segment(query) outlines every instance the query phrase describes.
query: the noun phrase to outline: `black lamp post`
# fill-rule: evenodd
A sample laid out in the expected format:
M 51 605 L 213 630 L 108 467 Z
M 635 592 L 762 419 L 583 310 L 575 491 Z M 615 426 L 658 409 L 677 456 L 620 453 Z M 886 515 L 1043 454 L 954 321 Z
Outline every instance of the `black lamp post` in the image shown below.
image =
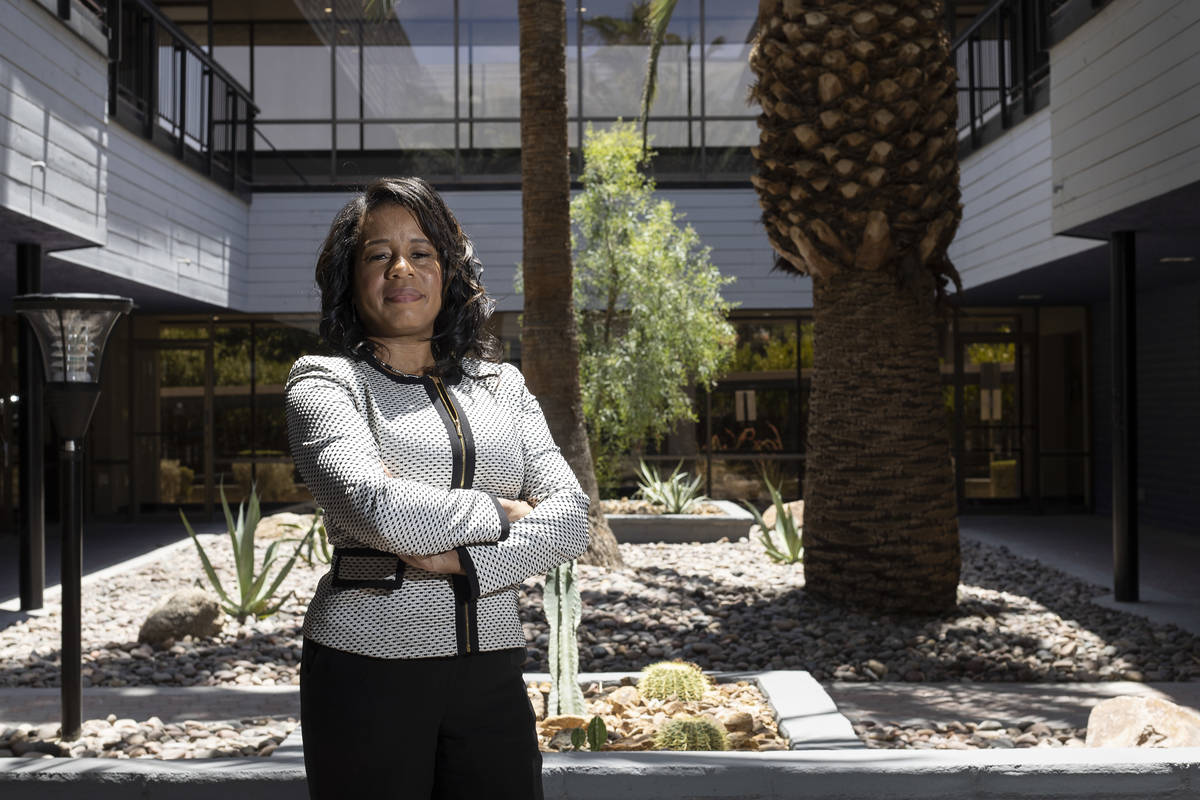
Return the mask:
M 133 309 L 132 299 L 110 295 L 86 294 L 30 294 L 13 297 L 14 309 L 29 321 L 38 339 L 43 359 L 46 384 L 45 400 L 48 413 L 60 439 L 60 498 L 62 533 L 61 561 L 62 619 L 61 675 L 63 713 L 61 739 L 77 739 L 81 726 L 81 555 L 82 524 L 82 446 L 100 391 L 99 382 L 104 346 L 119 316 Z

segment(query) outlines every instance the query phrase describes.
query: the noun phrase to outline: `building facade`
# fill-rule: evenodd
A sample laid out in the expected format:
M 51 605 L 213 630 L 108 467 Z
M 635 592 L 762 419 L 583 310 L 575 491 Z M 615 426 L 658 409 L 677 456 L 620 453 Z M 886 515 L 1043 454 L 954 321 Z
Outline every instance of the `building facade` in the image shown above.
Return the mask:
M 212 509 L 222 487 L 235 499 L 255 480 L 268 502 L 282 505 L 305 498 L 286 455 L 281 386 L 293 358 L 317 348 L 313 263 L 329 221 L 358 185 L 381 174 L 421 174 L 437 185 L 478 247 L 509 358 L 520 363 L 519 296 L 513 283 L 521 257 L 518 30 L 515 2 L 404 0 L 391 7 L 339 0 L 127 1 L 104 8 L 78 1 L 4 0 L 0 33 L 0 294 L 7 299 L 35 277 L 44 291 L 96 291 L 133 296 L 138 308 L 115 332 L 105 364 L 105 390 L 88 445 L 91 514 L 132 516 L 184 506 Z M 1111 498 L 1108 311 L 1109 233 L 1138 230 L 1141 383 L 1146 517 L 1168 527 L 1189 526 L 1184 505 L 1200 466 L 1190 442 L 1200 436 L 1200 274 L 1194 209 L 1200 179 L 1199 90 L 1192 48 L 1200 23 L 1195 3 L 1161 0 L 1016 0 L 948 5 L 959 64 L 964 219 L 950 254 L 965 279 L 959 313 L 943 326 L 941 370 L 962 507 L 1106 511 Z M 703 472 L 710 496 L 762 498 L 764 472 L 798 497 L 802 480 L 812 337 L 810 282 L 775 272 L 750 178 L 757 111 L 746 105 L 754 5 L 723 0 L 679 0 L 660 61 L 660 86 L 652 120 L 656 180 L 729 276 L 739 346 L 733 369 L 712 392 L 696 392 L 697 420 L 646 451 L 649 457 Z M 569 1 L 567 12 L 568 107 L 573 166 L 586 128 L 637 117 L 645 53 L 639 6 L 624 0 Z M 7 312 L 0 325 L 5 462 L 0 484 L 0 528 L 16 531 L 20 402 L 16 365 L 17 319 Z

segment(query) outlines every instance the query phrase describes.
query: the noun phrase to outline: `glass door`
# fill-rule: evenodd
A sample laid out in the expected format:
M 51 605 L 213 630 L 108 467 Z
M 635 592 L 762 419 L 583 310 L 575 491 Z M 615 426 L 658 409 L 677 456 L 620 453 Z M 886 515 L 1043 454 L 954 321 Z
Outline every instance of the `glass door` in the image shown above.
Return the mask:
M 955 460 L 959 497 L 969 504 L 987 504 L 993 501 L 1019 501 L 1024 497 L 1025 451 L 1025 431 L 1021 376 L 1020 317 L 986 321 L 977 319 L 956 337 L 956 423 Z
M 135 481 L 134 507 L 139 511 L 158 511 L 180 507 L 200 508 L 211 514 L 213 501 L 212 426 L 212 350 L 208 343 L 166 342 L 140 342 L 141 355 L 135 368 L 134 412 L 133 419 L 135 448 L 139 480 Z

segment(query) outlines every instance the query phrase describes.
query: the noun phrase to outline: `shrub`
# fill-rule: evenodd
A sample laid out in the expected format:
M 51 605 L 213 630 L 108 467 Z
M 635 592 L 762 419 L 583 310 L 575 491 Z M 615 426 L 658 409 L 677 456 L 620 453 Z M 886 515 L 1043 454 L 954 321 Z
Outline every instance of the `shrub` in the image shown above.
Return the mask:
M 301 542 L 299 553 L 308 566 L 313 566 L 315 562 L 330 564 L 332 560 L 332 550 L 329 545 L 327 532 L 323 520 L 323 509 L 318 507 L 315 511 L 308 532 L 299 539 L 289 539 L 285 541 Z M 288 523 L 282 527 L 300 529 L 299 525 Z
M 276 604 L 270 605 L 274 595 L 300 555 L 301 549 L 314 533 L 315 524 L 297 545 L 290 558 L 279 567 L 272 582 L 267 583 L 276 559 L 276 552 L 282 541 L 276 540 L 266 549 L 261 567 L 256 574 L 254 542 L 255 530 L 261 518 L 258 495 L 253 485 L 250 490 L 248 509 L 240 502 L 236 522 L 231 513 L 222 484 L 220 494 L 235 563 L 238 586 L 237 600 L 233 599 L 224 589 L 205 551 L 181 509 L 181 518 L 198 551 L 205 573 L 221 600 L 222 609 L 242 623 L 248 615 L 260 619 L 273 615 L 291 595 L 291 592 Z
M 802 533 L 797 527 L 789 509 L 783 500 L 777 487 L 764 474 L 764 480 L 769 491 L 776 513 L 775 526 L 768 526 L 763 517 L 756 507 L 746 501 L 741 501 L 751 512 L 759 529 L 759 536 L 769 558 L 776 563 L 793 564 L 803 560 Z M 782 538 L 783 550 L 776 546 L 773 535 L 776 531 Z
M 653 505 L 664 506 L 664 513 L 673 514 L 688 514 L 694 505 L 708 499 L 698 492 L 704 476 L 697 476 L 690 481 L 687 475 L 681 473 L 682 459 L 668 478 L 664 479 L 656 469 L 647 465 L 644 460 L 639 460 L 638 483 L 638 494 Z

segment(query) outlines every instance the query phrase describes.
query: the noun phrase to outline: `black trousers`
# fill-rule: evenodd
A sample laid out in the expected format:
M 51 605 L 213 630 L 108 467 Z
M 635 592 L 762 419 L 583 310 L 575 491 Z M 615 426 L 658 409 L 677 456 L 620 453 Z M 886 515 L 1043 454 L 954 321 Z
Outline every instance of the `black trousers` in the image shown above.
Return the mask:
M 524 648 L 478 653 L 470 656 L 423 659 L 376 659 L 330 648 L 305 638 L 300 669 L 301 720 L 309 795 L 314 800 L 353 797 L 412 799 L 542 800 L 541 755 L 537 746 L 535 720 L 522 677 Z

